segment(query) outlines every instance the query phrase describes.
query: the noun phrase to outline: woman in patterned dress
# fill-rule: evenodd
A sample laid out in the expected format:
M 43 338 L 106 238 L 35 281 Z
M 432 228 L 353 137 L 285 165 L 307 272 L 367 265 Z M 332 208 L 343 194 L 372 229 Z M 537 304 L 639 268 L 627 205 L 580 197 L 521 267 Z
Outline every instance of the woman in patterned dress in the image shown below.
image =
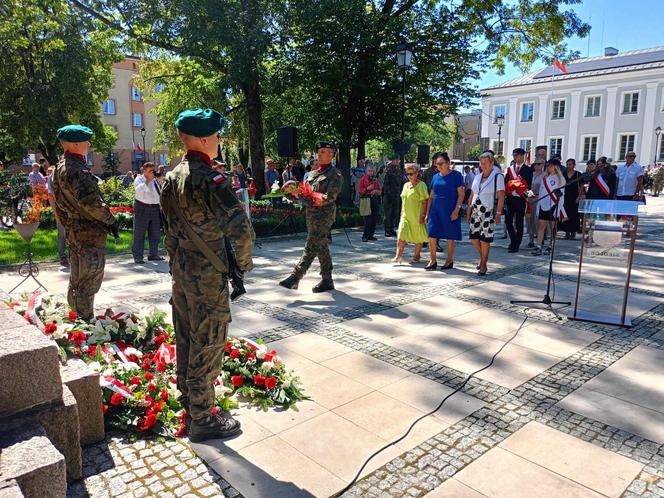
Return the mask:
M 500 221 L 505 195 L 505 187 L 504 178 L 500 171 L 494 168 L 494 156 L 488 151 L 479 156 L 481 173 L 474 178 L 467 206 L 467 221 L 470 227 L 469 238 L 480 256 L 479 262 L 477 266 L 478 275 L 482 276 L 486 274 L 490 247 L 494 237 L 495 227 Z

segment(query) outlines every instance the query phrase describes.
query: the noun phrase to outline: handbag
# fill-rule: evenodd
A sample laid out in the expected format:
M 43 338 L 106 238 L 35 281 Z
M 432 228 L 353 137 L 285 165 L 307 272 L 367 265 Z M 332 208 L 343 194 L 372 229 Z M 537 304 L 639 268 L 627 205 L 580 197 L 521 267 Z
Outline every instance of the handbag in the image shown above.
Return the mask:
M 360 216 L 369 216 L 372 214 L 371 205 L 371 201 L 370 197 L 362 197 L 360 200 L 359 210 Z

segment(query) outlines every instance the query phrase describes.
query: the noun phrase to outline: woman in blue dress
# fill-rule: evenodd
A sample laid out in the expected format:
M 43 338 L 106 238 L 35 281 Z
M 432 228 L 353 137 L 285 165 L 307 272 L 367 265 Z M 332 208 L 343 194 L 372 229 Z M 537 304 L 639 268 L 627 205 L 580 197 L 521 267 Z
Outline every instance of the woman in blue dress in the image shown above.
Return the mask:
M 461 230 L 461 221 L 459 215 L 465 193 L 464 179 L 460 172 L 452 170 L 448 154 L 444 152 L 439 152 L 434 155 L 434 164 L 438 171 L 433 177 L 427 209 L 427 222 L 430 260 L 425 270 L 429 271 L 437 269 L 437 257 L 436 252 L 438 239 L 446 239 L 447 245 L 447 257 L 441 269 L 445 270 L 453 268 L 455 241 L 462 239 Z

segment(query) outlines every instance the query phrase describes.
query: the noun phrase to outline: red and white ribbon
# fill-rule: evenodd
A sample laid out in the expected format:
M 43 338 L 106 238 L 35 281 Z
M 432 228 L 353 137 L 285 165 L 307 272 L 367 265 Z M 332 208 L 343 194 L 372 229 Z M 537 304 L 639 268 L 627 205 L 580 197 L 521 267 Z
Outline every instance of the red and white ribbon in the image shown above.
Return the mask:
M 126 398 L 134 398 L 134 396 L 130 389 L 119 381 L 119 380 L 111 376 L 104 376 L 100 378 L 100 383 L 101 387 L 105 387 L 115 392 L 120 394 Z
M 549 184 L 549 177 L 545 177 L 543 183 L 549 197 L 551 198 L 553 206 L 556 208 L 556 213 L 560 221 L 567 219 L 567 215 L 564 207 L 564 203 L 559 202 L 560 200 L 554 193 Z M 557 179 L 553 185 L 555 190 L 557 183 Z

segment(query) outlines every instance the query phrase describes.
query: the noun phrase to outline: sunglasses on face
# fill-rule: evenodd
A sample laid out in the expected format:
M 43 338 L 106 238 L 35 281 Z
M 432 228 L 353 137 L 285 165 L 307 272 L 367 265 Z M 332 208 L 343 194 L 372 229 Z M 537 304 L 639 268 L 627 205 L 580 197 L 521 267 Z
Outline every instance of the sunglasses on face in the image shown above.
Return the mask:
M 407 173 L 407 176 L 415 176 L 415 173 L 413 172 L 409 172 L 411 173 Z

